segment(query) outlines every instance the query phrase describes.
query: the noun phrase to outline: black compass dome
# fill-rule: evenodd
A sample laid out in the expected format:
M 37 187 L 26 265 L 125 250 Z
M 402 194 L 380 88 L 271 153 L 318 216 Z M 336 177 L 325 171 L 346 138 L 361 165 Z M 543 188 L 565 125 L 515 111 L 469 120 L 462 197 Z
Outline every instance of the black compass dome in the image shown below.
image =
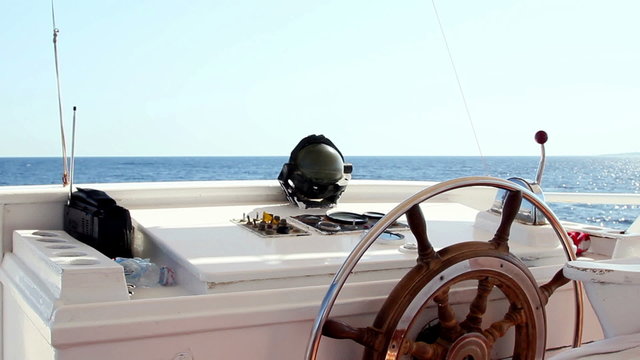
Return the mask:
M 298 169 L 303 176 L 316 183 L 325 185 L 332 184 L 340 180 L 344 174 L 344 162 L 340 153 L 334 148 L 326 144 L 319 143 L 317 144 L 312 144 L 300 150 L 294 161 Z
M 312 207 L 331 207 L 335 205 L 351 177 L 352 168 L 351 164 L 345 163 L 342 153 L 330 140 L 322 135 L 311 135 L 302 139 L 292 151 L 288 163 L 284 164 L 278 179 L 288 198 L 291 202 L 303 208 Z

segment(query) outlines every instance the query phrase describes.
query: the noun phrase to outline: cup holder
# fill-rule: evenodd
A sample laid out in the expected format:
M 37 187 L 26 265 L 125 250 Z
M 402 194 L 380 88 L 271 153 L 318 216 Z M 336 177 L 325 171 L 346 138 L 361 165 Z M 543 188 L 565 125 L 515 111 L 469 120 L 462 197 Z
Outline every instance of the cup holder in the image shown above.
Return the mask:
M 57 257 L 51 260 L 60 265 L 67 266 L 71 265 L 72 266 L 98 265 L 100 262 L 98 259 L 89 257 L 84 258 Z M 85 256 L 83 255 L 77 255 L 80 256 Z
M 47 243 L 63 243 L 68 241 L 63 239 L 57 238 L 48 238 L 44 237 L 46 238 L 36 239 L 36 241 Z
M 72 249 L 77 247 L 75 245 L 67 244 L 53 244 L 55 245 L 50 245 L 46 246 L 47 248 L 52 249 L 58 250 L 65 249 Z
M 69 263 L 71 265 L 95 265 L 100 263 L 101 262 L 97 259 L 93 258 L 80 258 L 76 259 L 72 259 Z
M 59 234 L 54 232 L 46 231 L 42 231 L 38 230 L 33 232 L 32 235 L 46 237 L 55 237 L 59 236 Z
M 89 255 L 85 252 L 79 251 L 59 251 L 53 254 L 56 256 L 61 257 L 77 257 Z

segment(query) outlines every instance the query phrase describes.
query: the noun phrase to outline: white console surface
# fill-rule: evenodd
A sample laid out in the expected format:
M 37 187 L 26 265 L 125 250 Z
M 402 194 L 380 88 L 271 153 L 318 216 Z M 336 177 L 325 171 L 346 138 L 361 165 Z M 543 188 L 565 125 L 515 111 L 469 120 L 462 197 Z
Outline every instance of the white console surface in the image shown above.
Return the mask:
M 310 228 L 308 236 L 262 237 L 231 221 L 242 218 L 243 214 L 260 214 L 264 211 L 286 218 L 293 224 L 289 217 L 304 214 L 324 215 L 327 210 L 313 209 L 302 209 L 286 204 L 227 206 L 131 210 L 138 230 L 144 232 L 158 249 L 202 281 L 216 284 L 245 281 L 333 274 L 362 237 L 363 231 L 327 235 Z M 478 211 L 456 203 L 422 204 L 430 239 L 436 249 L 461 241 L 478 240 L 487 241 L 493 234 L 473 226 Z M 374 243 L 356 268 L 356 272 L 405 268 L 415 265 L 416 253 L 400 251 L 403 240 L 386 244 Z M 387 212 L 398 204 L 384 203 L 346 203 L 328 211 L 347 211 L 361 214 L 368 211 Z M 393 231 L 403 234 L 405 239 L 413 239 L 411 232 L 407 230 Z M 406 223 L 404 216 L 399 220 Z

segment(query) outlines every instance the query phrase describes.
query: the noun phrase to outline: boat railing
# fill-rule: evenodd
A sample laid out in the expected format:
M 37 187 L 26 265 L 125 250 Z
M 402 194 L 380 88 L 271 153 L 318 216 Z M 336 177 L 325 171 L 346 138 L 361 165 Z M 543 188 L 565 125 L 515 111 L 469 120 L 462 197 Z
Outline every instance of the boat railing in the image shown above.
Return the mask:
M 606 205 L 608 204 L 613 205 L 640 205 L 640 194 L 626 193 L 581 193 L 559 192 L 544 192 L 546 202 L 569 203 L 593 204 Z

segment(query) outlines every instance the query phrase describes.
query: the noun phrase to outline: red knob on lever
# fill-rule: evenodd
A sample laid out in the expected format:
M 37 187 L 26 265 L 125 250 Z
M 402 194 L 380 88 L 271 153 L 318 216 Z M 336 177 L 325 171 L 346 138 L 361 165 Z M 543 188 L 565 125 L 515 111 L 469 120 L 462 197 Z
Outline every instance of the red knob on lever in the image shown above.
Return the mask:
M 539 131 L 535 133 L 535 139 L 537 143 L 542 145 L 546 143 L 548 139 L 548 136 L 546 132 L 542 130 Z

